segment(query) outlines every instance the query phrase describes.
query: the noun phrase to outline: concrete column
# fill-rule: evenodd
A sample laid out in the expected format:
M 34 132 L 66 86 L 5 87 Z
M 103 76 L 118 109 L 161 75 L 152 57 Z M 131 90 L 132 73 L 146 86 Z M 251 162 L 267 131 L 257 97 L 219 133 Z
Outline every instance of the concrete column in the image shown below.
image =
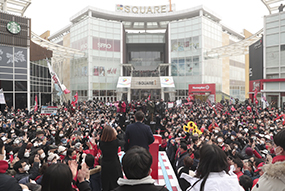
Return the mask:
M 162 86 L 161 91 L 161 100 L 162 98 L 165 102 L 164 98 L 165 100 L 164 94 L 164 90 Z
M 130 104 L 131 101 L 131 88 L 128 88 L 128 90 L 127 99 Z

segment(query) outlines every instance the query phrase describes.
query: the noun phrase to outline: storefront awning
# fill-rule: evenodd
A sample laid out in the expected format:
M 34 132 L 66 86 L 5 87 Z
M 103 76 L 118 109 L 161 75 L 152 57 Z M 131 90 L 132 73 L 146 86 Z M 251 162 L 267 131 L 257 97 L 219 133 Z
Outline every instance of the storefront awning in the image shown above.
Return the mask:
M 173 77 L 165 76 L 161 77 L 160 78 L 161 87 L 175 87 L 174 80 L 173 82 Z
M 132 77 L 119 77 L 117 85 L 117 88 L 130 88 L 131 86 L 131 81 Z

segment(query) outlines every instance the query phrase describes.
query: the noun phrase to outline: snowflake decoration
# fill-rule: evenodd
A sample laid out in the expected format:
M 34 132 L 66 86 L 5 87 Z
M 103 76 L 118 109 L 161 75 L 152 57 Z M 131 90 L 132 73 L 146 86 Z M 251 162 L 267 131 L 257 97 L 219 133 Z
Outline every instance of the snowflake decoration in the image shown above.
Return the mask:
M 26 61 L 24 55 L 23 56 L 23 51 L 17 51 L 19 52 L 15 53 L 14 57 L 14 61 L 16 62 L 20 61 L 21 62 Z M 6 54 L 7 58 L 9 59 L 7 63 L 8 65 L 10 62 L 13 63 L 13 54 L 7 53 Z

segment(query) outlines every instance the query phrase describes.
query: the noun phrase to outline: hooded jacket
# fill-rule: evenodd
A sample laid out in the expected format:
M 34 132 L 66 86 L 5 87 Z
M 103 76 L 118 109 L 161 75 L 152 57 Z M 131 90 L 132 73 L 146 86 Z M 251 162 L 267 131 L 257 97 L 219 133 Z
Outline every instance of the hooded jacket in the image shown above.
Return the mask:
M 259 180 L 255 186 L 253 187 L 252 191 L 269 191 L 267 190 L 274 191 L 285 191 L 285 160 L 281 161 L 278 161 L 272 164 L 270 164 L 264 165 L 262 169 L 264 173 L 259 179 Z
M 1 160 L 0 163 L 0 190 L 7 191 L 22 191 L 22 189 L 21 187 L 14 178 L 6 174 L 5 174 L 8 168 L 8 162 L 4 160 Z

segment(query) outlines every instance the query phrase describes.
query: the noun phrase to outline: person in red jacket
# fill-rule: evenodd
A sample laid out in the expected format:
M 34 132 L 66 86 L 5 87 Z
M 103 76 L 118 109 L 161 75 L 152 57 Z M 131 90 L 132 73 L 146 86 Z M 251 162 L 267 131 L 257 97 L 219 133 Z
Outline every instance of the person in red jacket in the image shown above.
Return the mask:
M 215 120 L 216 119 L 213 119 L 211 124 L 209 125 L 208 129 L 211 133 L 216 127 L 219 127 Z
M 126 111 L 126 105 L 124 101 L 122 101 L 120 105 L 120 113 L 125 113 Z

